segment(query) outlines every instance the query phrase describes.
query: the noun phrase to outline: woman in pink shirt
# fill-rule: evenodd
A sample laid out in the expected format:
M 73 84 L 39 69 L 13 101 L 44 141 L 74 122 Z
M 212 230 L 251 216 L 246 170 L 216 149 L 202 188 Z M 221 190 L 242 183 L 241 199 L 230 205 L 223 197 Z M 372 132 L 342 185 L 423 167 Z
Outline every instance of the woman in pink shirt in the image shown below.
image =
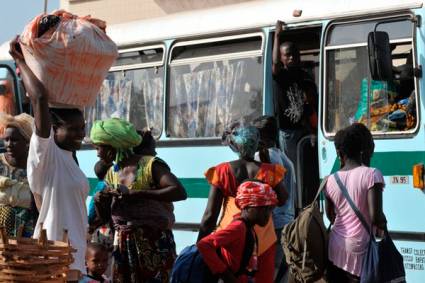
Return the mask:
M 382 229 L 387 223 L 382 209 L 382 192 L 385 185 L 382 173 L 377 169 L 369 167 L 374 148 L 373 138 L 368 129 L 362 124 L 354 124 L 337 132 L 335 139 L 335 146 L 342 167 L 337 173 L 352 199 L 369 224 Z M 329 176 L 325 189 L 326 201 L 326 214 L 333 225 L 329 237 L 329 254 L 330 266 L 328 270 L 328 279 L 330 283 L 360 282 L 360 278 L 363 259 L 367 250 L 370 236 L 344 197 L 335 180 L 334 176 Z

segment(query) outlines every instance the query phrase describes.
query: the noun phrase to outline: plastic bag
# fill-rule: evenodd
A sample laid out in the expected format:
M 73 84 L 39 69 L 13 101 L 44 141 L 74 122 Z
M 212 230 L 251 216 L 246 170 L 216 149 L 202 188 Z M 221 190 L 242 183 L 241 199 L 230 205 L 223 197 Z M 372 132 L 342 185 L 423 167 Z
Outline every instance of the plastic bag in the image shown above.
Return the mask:
M 31 204 L 31 194 L 30 189 L 28 184 L 23 182 L 19 182 L 3 176 L 0 176 L 0 205 L 9 205 L 15 207 L 30 208 Z
M 54 11 L 53 16 L 60 17 L 60 21 L 51 26 L 39 37 L 39 29 L 45 27 L 40 25 L 41 21 L 46 15 L 39 15 L 26 26 L 20 38 L 21 47 L 27 64 L 37 77 L 44 85 L 48 92 L 50 105 L 60 107 L 68 106 L 80 108 L 93 105 L 100 88 L 109 69 L 118 55 L 116 45 L 105 33 L 106 24 L 102 21 L 88 17 L 80 17 L 63 11 Z
M 391 103 L 397 95 L 394 84 L 390 82 L 372 80 L 369 85 L 368 79 L 364 78 L 361 83 L 361 94 L 356 113 L 354 116 L 354 121 L 366 124 L 366 125 L 370 123 L 370 129 L 373 131 L 387 131 L 389 127 L 387 118 L 391 108 Z M 367 107 L 368 103 L 368 93 L 370 98 L 370 107 L 369 111 L 370 117 L 370 121 L 368 121 L 368 111 Z

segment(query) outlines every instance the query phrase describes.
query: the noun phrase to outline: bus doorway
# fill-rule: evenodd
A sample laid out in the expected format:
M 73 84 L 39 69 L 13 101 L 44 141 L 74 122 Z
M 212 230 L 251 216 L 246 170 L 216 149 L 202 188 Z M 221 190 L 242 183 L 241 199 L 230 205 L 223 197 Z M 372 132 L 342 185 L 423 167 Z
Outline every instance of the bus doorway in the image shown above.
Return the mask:
M 274 112 L 279 124 L 279 146 L 291 160 L 294 165 L 296 175 L 297 189 L 295 200 L 296 212 L 312 202 L 320 183 L 317 142 L 319 69 L 320 55 L 320 45 L 322 26 L 298 27 L 280 30 L 278 21 L 275 32 L 271 36 L 273 40 L 272 70 L 273 78 L 273 96 Z

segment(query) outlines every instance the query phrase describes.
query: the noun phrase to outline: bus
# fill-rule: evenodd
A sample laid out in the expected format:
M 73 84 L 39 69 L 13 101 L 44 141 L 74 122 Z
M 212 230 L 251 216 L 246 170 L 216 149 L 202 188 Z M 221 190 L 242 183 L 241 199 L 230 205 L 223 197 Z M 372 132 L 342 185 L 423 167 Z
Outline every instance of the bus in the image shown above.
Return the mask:
M 139 129 L 149 127 L 157 140 L 157 154 L 166 161 L 187 190 L 188 200 L 175 203 L 176 223 L 174 229 L 178 250 L 195 242 L 200 221 L 206 206 L 209 188 L 203 174 L 209 167 L 235 158 L 234 152 L 221 144 L 221 136 L 226 125 L 235 120 L 249 121 L 264 114 L 277 116 L 278 111 L 274 100 L 278 92 L 272 77 L 272 51 L 276 20 L 284 21 L 286 27 L 280 41 L 294 41 L 300 49 L 302 67 L 314 77 L 318 94 L 318 118 L 317 141 L 314 145 L 309 142 L 310 137 L 300 140 L 298 147 L 296 208 L 300 210 L 311 201 L 321 179 L 338 170 L 339 164 L 333 141 L 337 131 L 357 121 L 366 124 L 374 135 L 375 149 L 371 166 L 380 168 L 387 184 L 382 198 L 391 236 L 404 259 L 408 282 L 425 282 L 425 218 L 421 217 L 425 210 L 424 170 L 425 156 L 425 128 L 421 117 L 425 110 L 421 92 L 425 85 L 421 68 L 425 60 L 425 30 L 422 23 L 424 1 L 410 0 L 337 1 L 333 0 L 288 0 L 283 1 L 251 1 L 246 3 L 109 26 L 107 32 L 119 47 L 119 56 L 106 77 L 95 105 L 85 109 L 88 130 L 94 120 L 117 116 L 128 119 Z M 81 167 L 88 177 L 93 189 L 97 182 L 93 169 L 97 156 L 89 142 L 78 154 Z

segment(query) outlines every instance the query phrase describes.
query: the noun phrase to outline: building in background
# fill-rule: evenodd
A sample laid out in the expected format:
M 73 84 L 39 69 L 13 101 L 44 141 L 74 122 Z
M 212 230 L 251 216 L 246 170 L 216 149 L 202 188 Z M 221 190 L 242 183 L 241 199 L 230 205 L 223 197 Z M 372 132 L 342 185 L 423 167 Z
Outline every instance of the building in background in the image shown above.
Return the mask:
M 61 8 L 78 15 L 89 15 L 104 20 L 109 24 L 113 24 L 126 22 L 143 19 L 159 17 L 175 13 L 191 10 L 203 9 L 244 2 L 248 2 L 253 0 L 60 0 L 60 4 Z

